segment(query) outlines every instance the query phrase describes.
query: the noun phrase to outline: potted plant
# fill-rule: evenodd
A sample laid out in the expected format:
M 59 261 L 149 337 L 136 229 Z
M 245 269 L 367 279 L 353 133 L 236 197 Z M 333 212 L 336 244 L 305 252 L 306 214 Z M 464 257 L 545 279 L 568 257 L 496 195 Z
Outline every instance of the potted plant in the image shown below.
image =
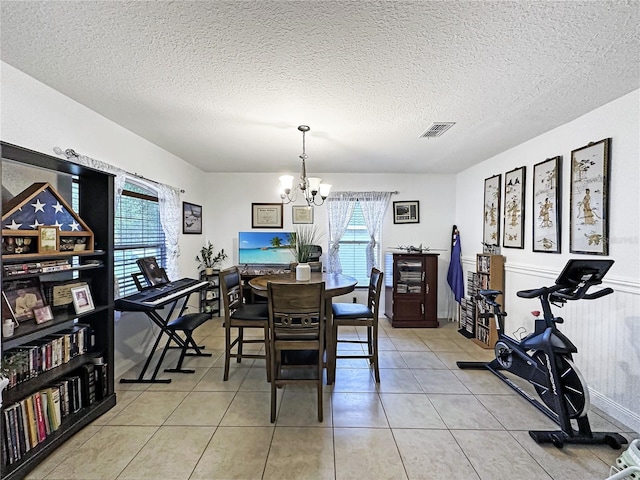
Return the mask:
M 322 235 L 320 234 L 315 226 L 307 225 L 295 227 L 295 231 L 290 238 L 289 247 L 293 253 L 295 258 L 298 263 L 296 267 L 296 280 L 310 280 L 310 268 L 307 262 L 309 261 L 311 255 L 315 249 L 313 248 L 318 242 Z
M 207 245 L 202 247 L 200 251 L 200 255 L 195 256 L 195 260 L 199 263 L 198 268 L 205 269 L 205 274 L 210 276 L 213 272 L 213 269 L 220 263 L 228 258 L 227 254 L 226 254 L 223 249 L 214 254 L 214 249 L 212 244 L 209 240 Z

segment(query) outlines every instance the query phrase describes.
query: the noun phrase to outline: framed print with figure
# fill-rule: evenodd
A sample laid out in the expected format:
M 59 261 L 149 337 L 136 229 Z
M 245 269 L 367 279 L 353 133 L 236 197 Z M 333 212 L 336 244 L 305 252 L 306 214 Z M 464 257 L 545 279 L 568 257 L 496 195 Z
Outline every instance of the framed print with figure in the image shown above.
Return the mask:
M 501 174 L 487 178 L 484 182 L 483 241 L 485 245 L 499 246 L 500 226 L 500 208 L 501 186 Z
M 608 255 L 609 245 L 608 204 L 608 192 L 610 161 L 609 157 L 611 138 L 607 138 L 572 151 L 571 155 L 570 208 L 570 253 L 577 253 L 601 255 Z
M 74 287 L 70 289 L 76 314 L 80 314 L 94 310 L 94 305 L 92 297 L 88 285 L 84 285 L 82 286 Z
M 555 253 L 561 253 L 561 156 L 555 156 L 533 166 L 533 221 L 533 236 L 532 240 L 534 252 Z
M 292 206 L 292 224 L 314 224 L 314 214 L 313 207 L 309 206 Z
M 526 167 L 522 166 L 505 173 L 505 182 L 504 205 L 505 210 L 504 221 L 503 246 L 509 248 L 524 248 L 524 223 L 525 201 L 525 181 Z
M 186 202 L 183 202 L 183 234 L 202 234 L 202 206 Z
M 283 228 L 283 203 L 252 203 L 252 228 Z

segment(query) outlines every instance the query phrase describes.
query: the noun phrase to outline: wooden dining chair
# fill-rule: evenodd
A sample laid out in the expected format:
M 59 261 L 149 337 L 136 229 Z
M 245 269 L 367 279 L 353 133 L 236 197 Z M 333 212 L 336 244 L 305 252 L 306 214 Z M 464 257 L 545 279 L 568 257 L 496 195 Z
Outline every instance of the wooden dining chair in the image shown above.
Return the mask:
M 224 312 L 225 342 L 225 363 L 223 380 L 228 381 L 230 362 L 231 358 L 236 358 L 239 364 L 243 358 L 266 359 L 267 379 L 270 382 L 269 357 L 269 324 L 268 307 L 266 303 L 256 304 L 245 304 L 243 296 L 241 277 L 238 267 L 233 267 L 220 272 L 220 283 Z M 255 344 L 260 342 L 265 348 L 265 354 L 243 352 L 243 345 L 248 344 Z M 254 338 L 248 339 L 244 337 L 244 329 L 262 329 L 264 338 Z M 233 333 L 236 328 L 237 334 Z
M 334 303 L 332 307 L 333 317 L 332 336 L 333 340 L 333 359 L 348 358 L 367 358 L 373 367 L 376 382 L 380 383 L 378 353 L 378 325 L 379 305 L 384 273 L 374 267 L 371 271 L 368 293 L 367 304 L 351 303 Z M 344 326 L 367 327 L 367 340 L 339 339 L 339 328 Z M 339 343 L 367 344 L 367 351 L 364 355 L 348 354 L 340 355 L 337 351 Z M 334 360 L 333 365 L 337 364 Z
M 300 384 L 315 385 L 317 389 L 318 422 L 323 422 L 323 368 L 325 312 L 325 282 L 305 284 L 280 284 L 271 282 L 267 284 L 270 338 L 271 393 L 271 423 L 276 421 L 277 388 L 289 384 Z

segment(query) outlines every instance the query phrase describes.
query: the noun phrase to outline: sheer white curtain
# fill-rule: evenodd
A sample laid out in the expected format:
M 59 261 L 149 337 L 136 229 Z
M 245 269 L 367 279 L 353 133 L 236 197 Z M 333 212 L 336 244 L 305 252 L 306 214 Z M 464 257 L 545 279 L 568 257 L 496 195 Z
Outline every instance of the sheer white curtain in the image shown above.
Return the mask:
M 157 186 L 158 191 L 159 209 L 161 223 L 165 237 L 165 244 L 167 248 L 167 274 L 170 280 L 174 280 L 180 278 L 178 259 L 180 254 L 179 239 L 181 225 L 180 192 L 176 189 L 167 185 L 159 184 Z
M 367 270 L 370 271 L 375 265 L 375 258 L 376 238 L 381 228 L 383 217 L 390 200 L 392 192 L 359 192 L 358 197 L 365 224 L 367 228 L 370 239 L 366 252 L 367 262 Z
M 341 273 L 342 269 L 339 256 L 339 243 L 346 230 L 352 215 L 355 204 L 357 200 L 357 194 L 354 192 L 331 192 L 327 200 L 327 209 L 329 225 L 329 252 L 328 256 L 330 273 Z
M 82 155 L 75 157 L 70 157 L 69 160 L 79 164 L 93 168 L 114 175 L 114 200 L 115 204 L 113 208 L 117 209 L 118 207 L 124 186 L 128 173 L 124 170 L 105 162 Z

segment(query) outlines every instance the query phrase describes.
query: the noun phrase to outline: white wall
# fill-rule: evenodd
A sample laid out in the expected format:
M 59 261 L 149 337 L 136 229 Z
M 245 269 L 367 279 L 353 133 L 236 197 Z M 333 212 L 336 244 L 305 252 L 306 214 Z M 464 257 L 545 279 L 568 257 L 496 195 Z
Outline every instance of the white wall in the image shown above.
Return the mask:
M 475 253 L 481 252 L 484 178 L 503 173 L 523 165 L 527 167 L 524 249 L 501 248 L 505 259 L 505 305 L 509 315 L 507 319 L 507 335 L 524 325 L 531 332 L 533 325 L 531 311 L 539 308 L 532 300 L 519 299 L 515 294 L 519 290 L 552 284 L 568 258 L 590 258 L 569 252 L 569 186 L 571 150 L 608 137 L 612 138 L 610 186 L 610 257 L 616 262 L 607 276 L 605 286 L 610 286 L 617 292 L 600 300 L 576 302 L 557 313 L 567 320 L 561 328 L 578 347 L 576 362 L 592 391 L 592 402 L 608 413 L 640 431 L 640 377 L 637 367 L 640 363 L 640 192 L 640 168 L 639 117 L 640 91 L 634 91 L 575 120 L 483 162 L 457 175 L 456 186 L 458 197 L 455 217 L 462 236 L 464 269 L 474 269 Z M 532 206 L 532 165 L 558 155 L 563 156 L 562 187 L 562 254 L 532 253 L 531 219 L 535 216 Z
M 439 263 L 438 317 L 445 317 L 447 310 L 447 294 L 449 290 L 446 279 L 449 260 L 450 237 L 455 205 L 455 177 L 451 175 L 434 175 L 340 174 L 311 172 L 332 184 L 335 191 L 360 191 L 371 190 L 400 192 L 392 196 L 391 201 L 420 201 L 420 222 L 416 224 L 393 224 L 392 202 L 385 215 L 382 231 L 383 235 L 381 244 L 383 250 L 400 245 L 428 246 L 433 249 L 441 249 Z M 222 248 L 231 255 L 225 265 L 238 264 L 238 232 L 251 230 L 251 203 L 274 203 L 280 200 L 278 192 L 278 174 L 221 174 L 209 174 L 211 187 L 206 202 L 210 210 L 204 214 L 208 236 L 217 249 Z M 324 235 L 321 242 L 324 253 L 328 248 L 328 220 L 325 206 L 316 206 L 314 210 L 314 223 Z M 284 231 L 293 230 L 291 218 L 292 205 L 284 205 Z M 320 159 L 310 159 L 313 165 L 322 164 Z M 364 302 L 364 296 L 360 292 L 358 300 Z M 297 205 L 303 205 L 302 201 L 298 200 Z M 384 269 L 384 264 L 377 267 Z

